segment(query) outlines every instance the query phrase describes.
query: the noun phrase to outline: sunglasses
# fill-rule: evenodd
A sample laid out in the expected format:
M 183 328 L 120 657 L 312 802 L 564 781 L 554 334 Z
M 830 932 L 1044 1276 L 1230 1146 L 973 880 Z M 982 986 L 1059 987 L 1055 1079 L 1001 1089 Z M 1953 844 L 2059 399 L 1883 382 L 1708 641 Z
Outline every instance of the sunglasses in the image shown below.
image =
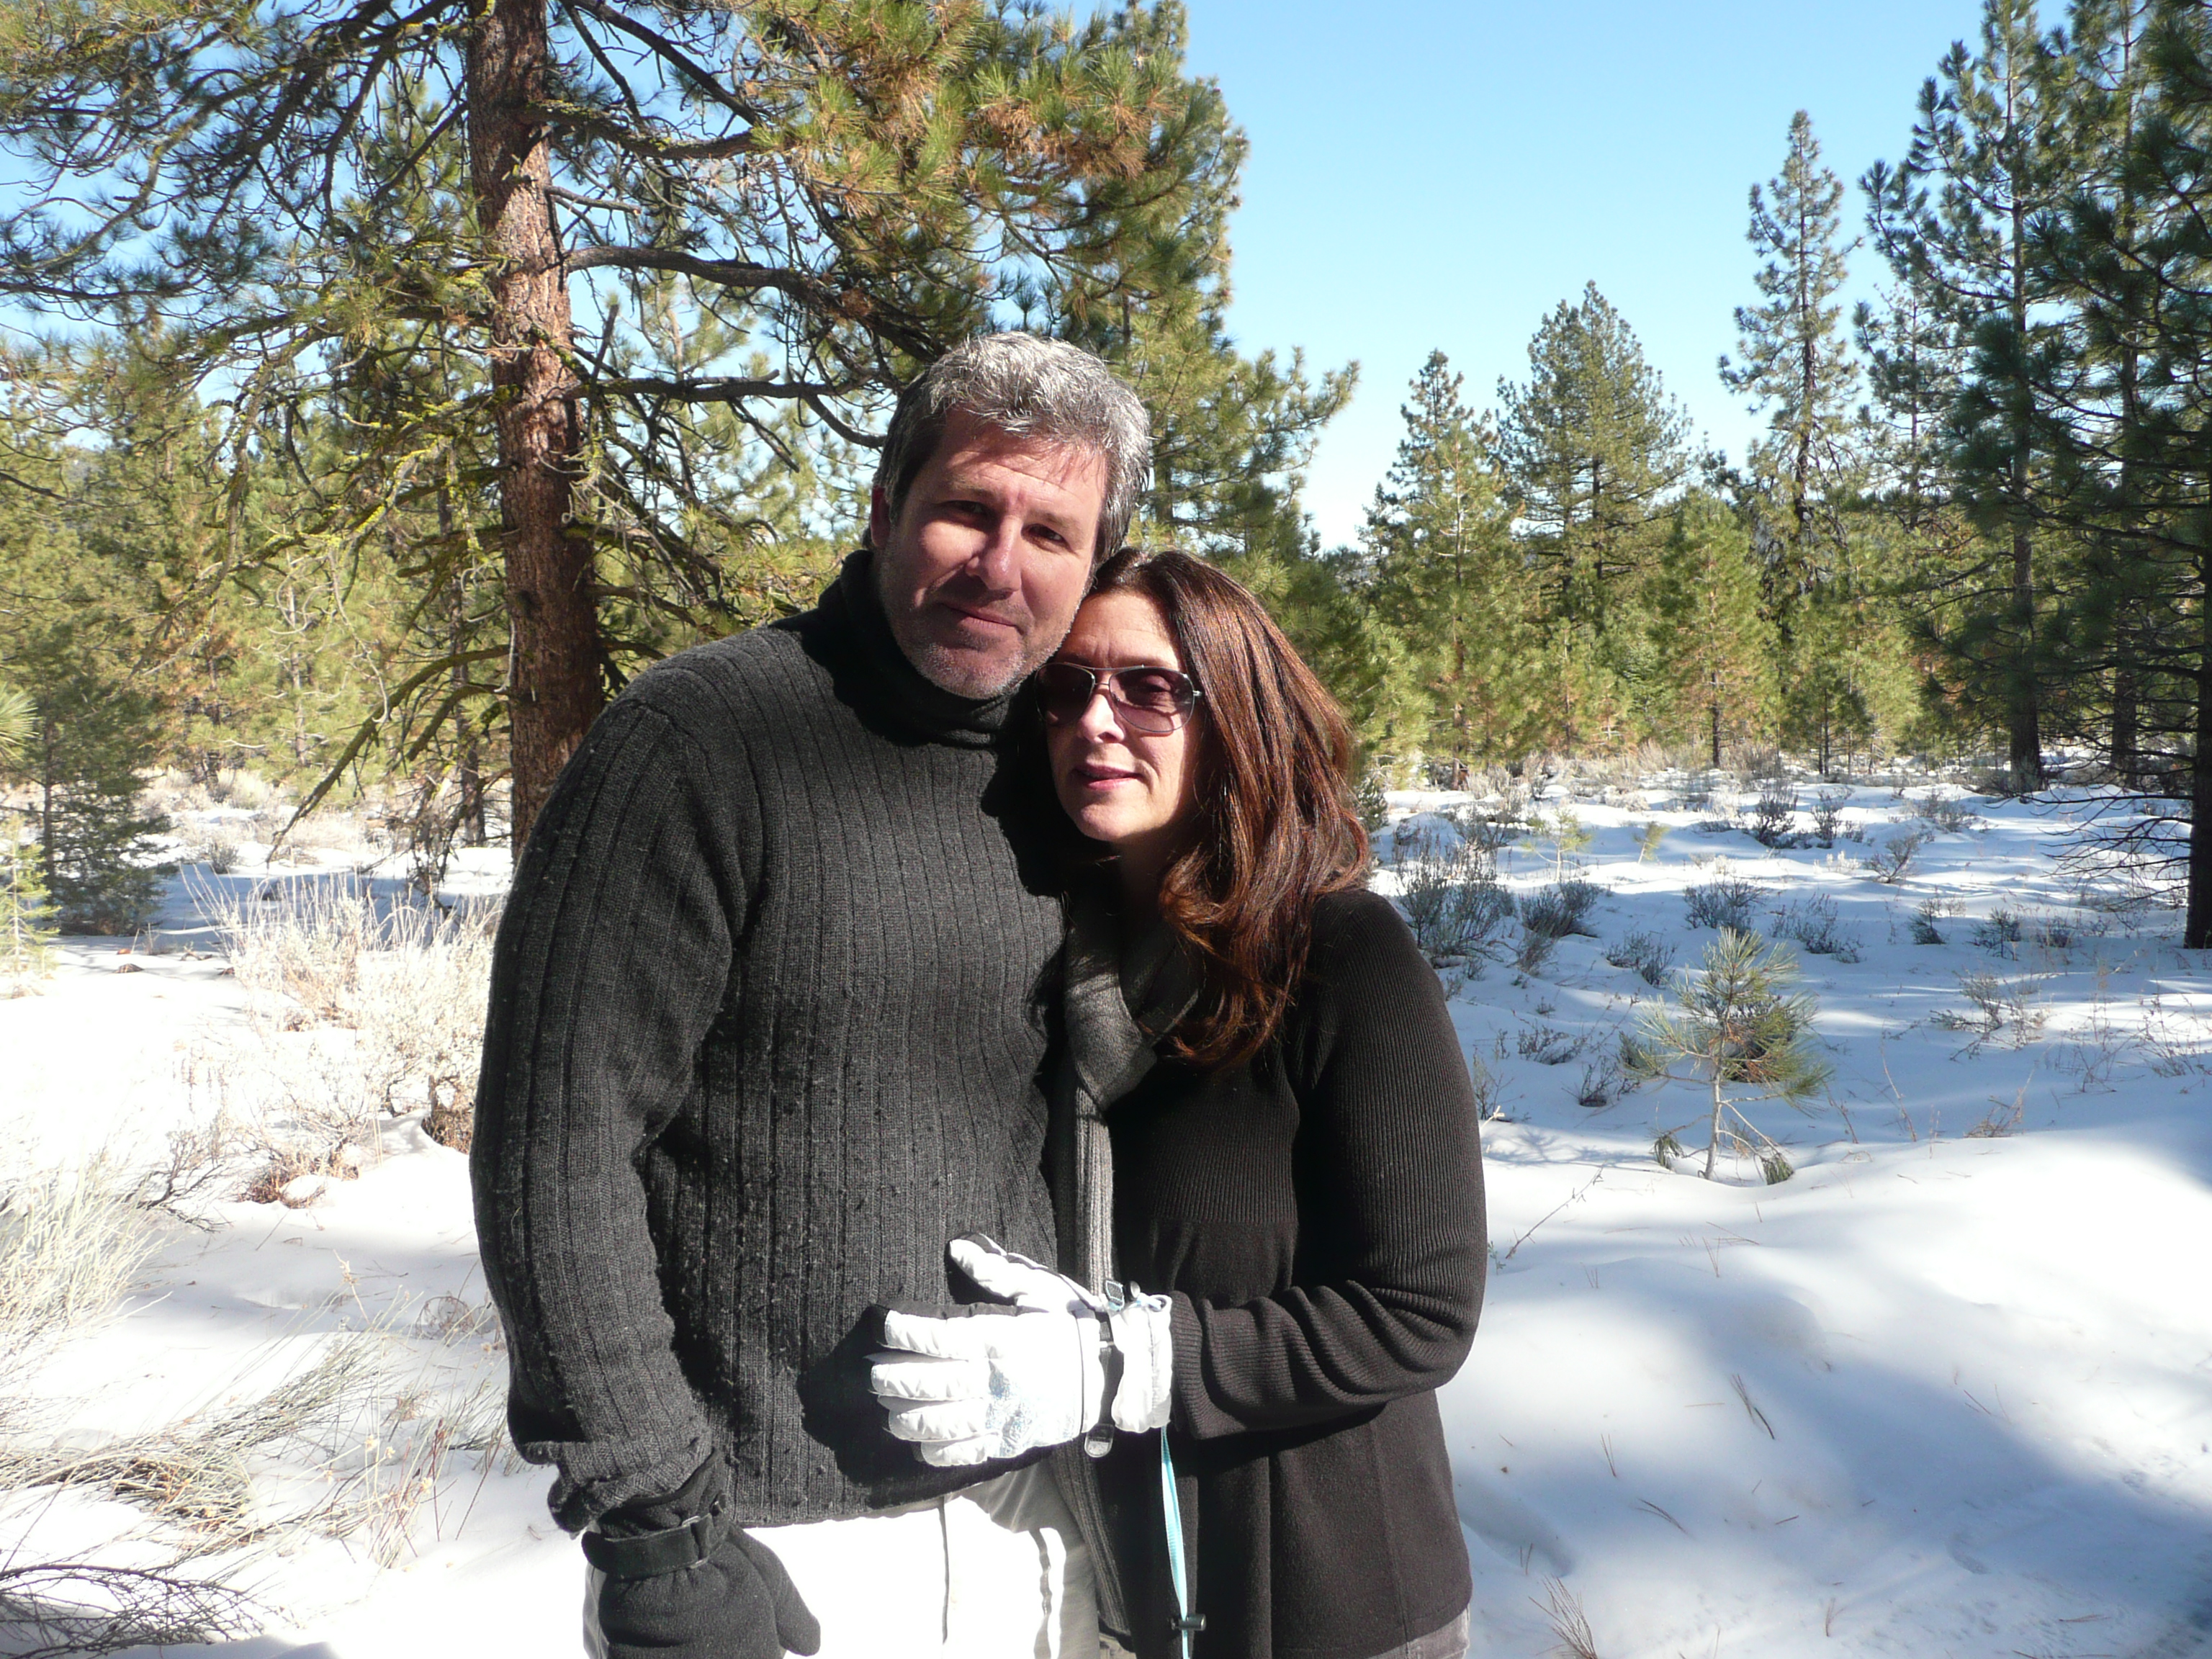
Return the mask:
M 1130 732 L 1148 735 L 1163 735 L 1174 731 L 1191 713 L 1203 693 L 1188 674 L 1157 665 L 1102 670 L 1072 662 L 1055 660 L 1046 664 L 1038 673 L 1042 711 L 1047 720 L 1056 725 L 1078 722 L 1102 690 Z

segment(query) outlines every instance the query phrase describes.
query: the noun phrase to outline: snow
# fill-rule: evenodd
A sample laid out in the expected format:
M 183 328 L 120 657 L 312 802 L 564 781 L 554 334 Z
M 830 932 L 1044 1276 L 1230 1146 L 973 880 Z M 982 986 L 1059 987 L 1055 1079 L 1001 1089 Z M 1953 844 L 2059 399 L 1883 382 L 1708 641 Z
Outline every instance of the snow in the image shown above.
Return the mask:
M 1912 798 L 1857 787 L 1836 845 L 1771 850 L 1654 790 L 1645 804 L 1571 805 L 1594 842 L 1569 864 L 1607 890 L 1589 924 L 1533 976 L 1505 962 L 1445 968 L 1459 1034 L 1493 1082 L 1499 1118 L 1485 1126 L 1494 1271 L 1474 1354 L 1442 1401 L 1475 1580 L 1475 1652 L 1532 1656 L 1553 1650 L 1553 1579 L 1579 1605 L 1604 1659 L 1868 1654 L 1959 1659 L 2212 1653 L 2212 984 L 2169 908 L 2093 908 L 2053 856 L 2094 801 L 1978 802 L 1972 828 L 1933 835 L 1897 885 L 1875 882 L 1858 861 L 1917 821 Z M 441 1296 L 482 1304 L 463 1158 L 399 1118 L 356 1181 L 329 1180 L 306 1208 L 224 1202 L 215 1231 L 173 1231 L 127 1314 L 66 1350 L 46 1382 L 85 1443 L 157 1424 L 285 1365 L 342 1326 L 414 1317 Z M 1771 1103 L 1748 1109 L 1796 1168 L 1780 1185 L 1724 1152 L 1713 1182 L 1653 1158 L 1659 1130 L 1703 1147 L 1698 1089 L 1647 1086 L 1594 1109 L 1577 1101 L 1654 988 L 1603 953 L 1631 930 L 1659 933 L 1687 966 L 1714 935 L 1685 927 L 1683 893 L 1723 870 L 1760 883 L 1759 927 L 1813 896 L 1832 898 L 1859 960 L 1800 953 L 1833 1076 L 1832 1097 L 1802 1115 Z M 283 1616 L 266 1636 L 221 1649 L 234 1659 L 575 1650 L 582 1568 L 542 1508 L 546 1474 L 459 1458 L 389 1565 L 356 1537 L 255 1561 L 246 1580 Z M 0 1039 L 14 1082 L 12 1166 L 152 1142 L 198 1098 L 183 1073 L 243 1020 L 240 992 L 214 957 L 118 953 L 115 941 L 75 940 L 45 994 L 0 1004 Z M 140 1522 L 115 1504 L 55 1501 L 28 1523 L 36 1553 L 82 1550 Z M 477 1331 L 409 1345 L 449 1394 L 497 1382 L 496 1340 Z M 2014 986 L 2024 1022 L 1980 1030 L 1960 979 L 1983 974 Z M 1507 885 L 1526 893 L 1558 873 L 1543 837 L 1503 855 Z M 1398 823 L 1435 827 L 1464 797 L 1394 795 Z M 1938 945 L 1913 944 L 1914 909 L 1934 895 L 1956 903 Z M 1975 925 L 2001 908 L 2022 921 L 2021 939 L 1978 947 Z M 1554 1065 L 1521 1047 L 1546 1027 L 1577 1054 Z M 1641 862 L 1638 832 L 1655 819 L 1671 833 Z M 167 932 L 193 939 L 181 890 Z

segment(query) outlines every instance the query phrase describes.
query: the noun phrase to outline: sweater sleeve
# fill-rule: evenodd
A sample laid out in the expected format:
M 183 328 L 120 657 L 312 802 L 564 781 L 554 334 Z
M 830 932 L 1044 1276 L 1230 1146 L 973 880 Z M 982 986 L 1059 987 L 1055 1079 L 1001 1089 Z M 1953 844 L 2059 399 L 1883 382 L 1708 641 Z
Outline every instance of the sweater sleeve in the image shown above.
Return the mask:
M 677 1489 L 713 1452 L 712 1432 L 673 1352 L 674 1326 L 664 1309 L 638 1160 L 693 1090 L 696 1053 L 726 995 L 733 920 L 743 915 L 746 792 L 714 769 L 668 714 L 634 691 L 603 714 L 568 764 L 536 823 L 515 878 L 496 943 L 471 1162 L 477 1227 L 488 1283 L 504 1321 L 510 1350 L 510 1428 L 524 1456 L 559 1468 L 551 1501 L 556 1519 L 573 1530 L 623 1503 Z
M 1477 1113 L 1470 1078 L 1436 976 L 1387 901 L 1363 892 L 1321 900 L 1308 974 L 1279 1049 L 1299 1107 L 1297 1280 L 1282 1293 L 1233 1307 L 1174 1297 L 1174 1425 L 1199 1438 L 1313 1424 L 1439 1386 L 1455 1374 L 1468 1352 L 1480 1311 L 1487 1256 Z

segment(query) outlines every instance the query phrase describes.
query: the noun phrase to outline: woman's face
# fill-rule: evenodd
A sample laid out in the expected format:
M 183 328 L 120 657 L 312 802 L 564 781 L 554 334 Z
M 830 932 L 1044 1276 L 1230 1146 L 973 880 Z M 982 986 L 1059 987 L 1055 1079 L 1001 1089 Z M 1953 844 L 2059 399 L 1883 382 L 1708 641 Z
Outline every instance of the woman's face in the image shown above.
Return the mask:
M 1115 848 L 1128 861 L 1158 872 L 1179 840 L 1194 807 L 1198 744 L 1191 715 L 1184 715 L 1165 733 L 1136 730 L 1101 684 L 1078 715 L 1064 708 L 1046 727 L 1054 785 L 1062 807 L 1085 836 Z M 1136 667 L 1187 670 L 1161 610 L 1148 596 L 1119 590 L 1085 600 L 1054 660 L 1098 671 Z

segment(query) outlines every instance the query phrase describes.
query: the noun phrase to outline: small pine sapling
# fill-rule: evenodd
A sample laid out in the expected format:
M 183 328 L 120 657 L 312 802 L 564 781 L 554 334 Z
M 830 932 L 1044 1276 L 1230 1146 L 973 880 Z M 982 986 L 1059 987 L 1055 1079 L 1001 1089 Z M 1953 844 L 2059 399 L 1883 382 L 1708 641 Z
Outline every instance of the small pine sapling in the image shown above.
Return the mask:
M 1655 819 L 1647 822 L 1643 825 L 1638 845 L 1638 862 L 1641 864 L 1649 861 L 1656 856 L 1662 842 L 1668 832 L 1668 826 Z
M 1698 1082 L 1711 1089 L 1711 1115 L 1703 1176 L 1712 1180 L 1717 1152 L 1723 1140 L 1756 1153 L 1769 1184 L 1788 1178 L 1792 1170 L 1779 1146 L 1752 1124 L 1741 1108 L 1757 1100 L 1780 1099 L 1799 1109 L 1824 1086 L 1832 1069 L 1816 1053 L 1810 1028 L 1818 1007 L 1811 995 L 1790 989 L 1797 977 L 1794 954 L 1784 945 L 1764 949 L 1757 936 L 1727 927 L 1706 950 L 1700 970 L 1680 975 L 1674 1007 L 1647 1010 L 1622 1046 L 1627 1073 L 1638 1082 Z M 1655 1150 L 1662 1163 L 1678 1146 L 1671 1131 L 1661 1133 Z
M 1572 809 L 1563 805 L 1546 827 L 1555 849 L 1555 879 L 1565 881 L 1569 863 L 1592 844 L 1595 833 L 1584 827 Z
M 0 994 L 15 997 L 27 993 L 34 981 L 51 975 L 56 933 L 38 850 L 11 840 L 0 852 Z

